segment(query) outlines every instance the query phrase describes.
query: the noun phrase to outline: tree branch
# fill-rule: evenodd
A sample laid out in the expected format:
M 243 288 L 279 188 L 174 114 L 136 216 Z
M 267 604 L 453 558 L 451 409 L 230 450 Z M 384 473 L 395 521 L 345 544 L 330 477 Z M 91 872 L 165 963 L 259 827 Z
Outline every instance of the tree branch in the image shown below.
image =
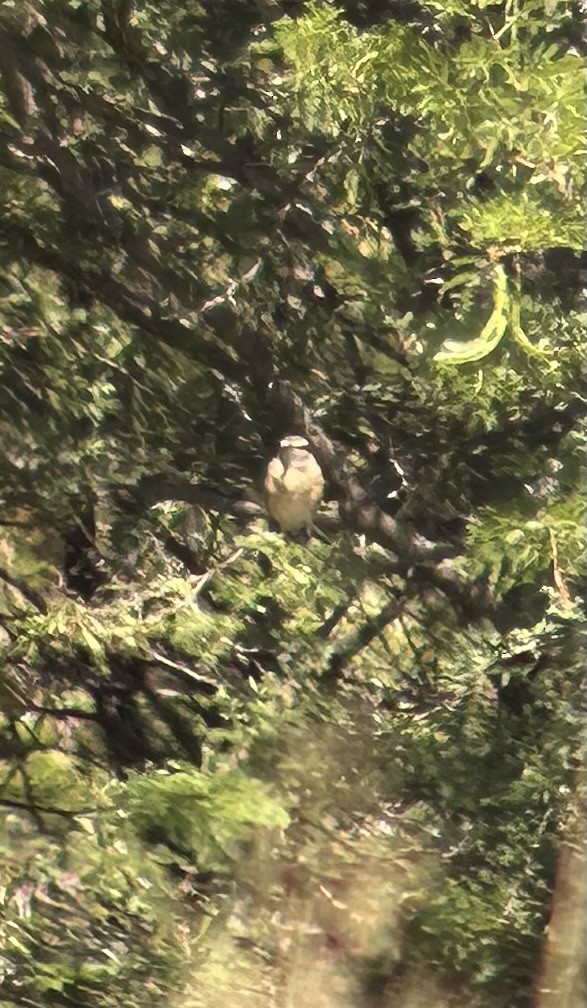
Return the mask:
M 0 578 L 14 588 L 38 610 L 45 615 L 48 610 L 44 597 L 38 592 L 21 579 L 13 575 L 3 567 L 0 567 Z
M 37 813 L 56 815 L 68 818 L 74 818 L 79 815 L 86 815 L 98 811 L 97 807 L 82 808 L 77 810 L 66 810 L 51 806 L 46 806 L 35 803 L 28 803 L 10 799 L 0 798 L 0 806 L 21 810 L 32 814 Z
M 357 654 L 371 643 L 375 638 L 379 636 L 386 626 L 398 617 L 401 611 L 401 601 L 393 597 L 376 616 L 366 622 L 345 646 L 333 653 L 322 678 L 327 683 L 331 683 L 339 678 L 347 665 Z
M 175 319 L 161 317 L 158 301 L 142 293 L 134 293 L 117 280 L 70 261 L 54 250 L 43 247 L 33 235 L 24 228 L 12 223 L 5 230 L 5 237 L 13 242 L 24 258 L 62 277 L 66 277 L 83 289 L 88 291 L 125 321 L 140 328 L 151 335 L 175 347 L 185 346 L 189 332 L 190 349 L 194 351 L 194 356 L 210 367 L 233 379 L 242 378 L 242 368 L 235 356 L 215 343 L 198 339 L 194 330 L 188 329 Z

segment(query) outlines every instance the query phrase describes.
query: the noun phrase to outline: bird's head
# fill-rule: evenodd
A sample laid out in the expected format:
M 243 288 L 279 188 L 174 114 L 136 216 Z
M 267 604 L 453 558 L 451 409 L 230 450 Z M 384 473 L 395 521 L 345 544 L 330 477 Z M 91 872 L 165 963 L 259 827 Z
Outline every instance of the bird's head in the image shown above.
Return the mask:
M 289 435 L 281 439 L 279 450 L 279 457 L 286 469 L 293 461 L 303 459 L 308 453 L 310 448 L 308 440 L 304 437 L 299 435 Z

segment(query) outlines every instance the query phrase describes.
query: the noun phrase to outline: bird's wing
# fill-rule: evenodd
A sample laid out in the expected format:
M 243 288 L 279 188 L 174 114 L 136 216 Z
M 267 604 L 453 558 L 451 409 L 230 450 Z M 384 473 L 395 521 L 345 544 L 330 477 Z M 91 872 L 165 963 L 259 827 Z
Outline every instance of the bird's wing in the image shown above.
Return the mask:
M 273 494 L 283 492 L 283 478 L 285 470 L 281 461 L 278 457 L 274 457 L 269 463 L 267 467 L 264 483 L 265 490 L 269 494 Z
M 312 455 L 308 453 L 308 458 L 302 462 L 291 466 L 285 471 L 282 482 L 284 487 L 288 493 L 306 495 L 313 502 L 318 502 L 321 498 L 324 486 L 324 480 L 322 472 L 318 464 Z

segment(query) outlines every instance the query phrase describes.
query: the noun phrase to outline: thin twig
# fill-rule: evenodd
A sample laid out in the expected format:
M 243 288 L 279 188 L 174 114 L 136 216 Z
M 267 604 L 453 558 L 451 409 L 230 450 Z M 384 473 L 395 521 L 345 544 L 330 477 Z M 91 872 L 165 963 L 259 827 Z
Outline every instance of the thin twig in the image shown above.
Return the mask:
M 31 814 L 38 813 L 57 815 L 69 818 L 74 818 L 79 815 L 84 815 L 97 812 L 98 807 L 88 808 L 83 808 L 75 810 L 67 810 L 61 809 L 51 806 L 45 806 L 29 802 L 23 802 L 16 800 L 0 798 L 0 806 L 18 809 L 28 812 Z

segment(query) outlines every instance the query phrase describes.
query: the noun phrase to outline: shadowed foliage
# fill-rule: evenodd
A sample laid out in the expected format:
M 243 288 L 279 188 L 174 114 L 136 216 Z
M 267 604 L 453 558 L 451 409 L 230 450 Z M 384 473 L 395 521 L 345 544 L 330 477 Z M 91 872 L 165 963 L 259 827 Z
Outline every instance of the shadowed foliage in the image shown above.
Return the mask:
M 289 0 L 1 0 L 0 5 L 0 440 L 0 1002 L 30 1008 L 180 1008 L 304 1006 L 319 1008 L 530 1008 L 552 989 L 580 993 L 580 962 L 543 943 L 550 910 L 566 934 L 578 926 L 576 893 L 564 920 L 557 893 L 569 886 L 572 844 L 584 804 L 584 184 L 584 49 L 580 5 L 566 0 L 318 3 Z M 325 495 L 307 544 L 271 530 L 262 502 L 263 467 L 287 434 L 305 436 L 325 476 Z

